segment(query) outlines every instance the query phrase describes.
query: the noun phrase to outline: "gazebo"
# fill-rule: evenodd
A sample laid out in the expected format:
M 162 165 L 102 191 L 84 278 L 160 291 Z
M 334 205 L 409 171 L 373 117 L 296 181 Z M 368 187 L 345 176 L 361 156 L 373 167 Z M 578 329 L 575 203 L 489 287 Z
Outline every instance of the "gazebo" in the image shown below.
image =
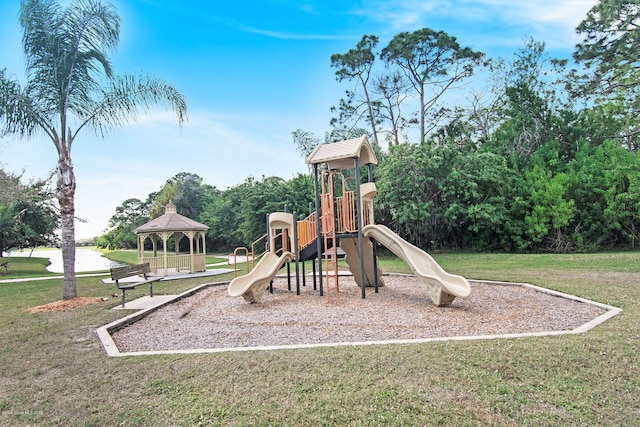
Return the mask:
M 135 229 L 134 232 L 137 236 L 138 263 L 149 263 L 153 273 L 167 275 L 187 272 L 192 273 L 206 270 L 206 251 L 205 234 L 209 227 L 177 213 L 175 205 L 170 201 L 165 208 L 165 214 Z M 189 254 L 180 254 L 180 242 L 185 237 L 189 239 Z M 145 253 L 144 246 L 147 238 L 151 239 L 153 247 L 153 257 L 148 257 Z M 175 253 L 167 254 L 168 240 L 174 237 Z M 162 242 L 162 253 L 158 257 L 158 237 Z

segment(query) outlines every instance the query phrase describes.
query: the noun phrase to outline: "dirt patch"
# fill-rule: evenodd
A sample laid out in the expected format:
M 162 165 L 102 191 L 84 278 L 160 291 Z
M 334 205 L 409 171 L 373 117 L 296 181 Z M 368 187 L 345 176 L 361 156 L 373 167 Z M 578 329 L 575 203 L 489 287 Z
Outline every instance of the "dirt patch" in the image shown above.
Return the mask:
M 74 308 L 87 305 L 94 304 L 101 302 L 103 298 L 93 297 L 83 297 L 79 298 L 73 298 L 73 299 L 57 301 L 43 305 L 30 308 L 28 311 L 31 313 L 52 312 L 63 311 Z

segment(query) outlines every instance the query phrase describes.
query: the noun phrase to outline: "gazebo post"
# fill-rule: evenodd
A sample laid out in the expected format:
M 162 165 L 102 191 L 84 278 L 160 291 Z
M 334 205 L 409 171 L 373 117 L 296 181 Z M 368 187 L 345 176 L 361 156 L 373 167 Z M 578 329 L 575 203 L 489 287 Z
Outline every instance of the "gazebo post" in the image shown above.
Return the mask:
M 202 244 L 203 263 L 203 267 L 205 271 L 207 266 L 206 261 L 207 252 L 206 249 L 206 232 L 201 232 Z
M 170 236 L 166 234 L 168 233 L 163 233 L 161 237 L 162 237 L 163 243 L 163 269 L 164 275 L 168 275 L 168 266 L 167 247 L 168 239 Z
M 194 246 L 194 232 L 189 232 L 188 235 L 190 243 L 190 273 L 192 273 L 195 271 L 195 267 Z
M 140 263 L 144 263 L 144 243 L 143 236 L 144 235 L 140 234 L 138 235 L 137 236 L 137 254 L 138 262 Z

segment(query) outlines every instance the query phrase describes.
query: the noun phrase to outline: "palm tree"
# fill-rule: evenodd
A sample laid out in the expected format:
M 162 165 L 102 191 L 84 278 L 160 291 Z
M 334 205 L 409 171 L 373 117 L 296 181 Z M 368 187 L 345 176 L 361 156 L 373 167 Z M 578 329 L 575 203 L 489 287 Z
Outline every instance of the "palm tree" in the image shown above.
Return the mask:
M 146 76 L 114 76 L 108 55 L 117 46 L 119 39 L 119 17 L 114 7 L 99 0 L 74 0 L 66 9 L 51 0 L 22 0 L 19 19 L 23 34 L 22 40 L 27 76 L 24 86 L 8 77 L 6 70 L 0 70 L 0 138 L 12 134 L 24 139 L 43 134 L 53 142 L 58 154 L 56 194 L 61 210 L 61 240 L 64 268 L 63 299 L 76 298 L 74 207 L 76 184 L 70 148 L 83 128 L 91 128 L 103 138 L 108 131 L 133 121 L 141 111 L 146 111 L 151 105 L 160 104 L 172 109 L 177 115 L 179 125 L 186 120 L 186 104 L 184 98 L 175 88 L 159 79 Z

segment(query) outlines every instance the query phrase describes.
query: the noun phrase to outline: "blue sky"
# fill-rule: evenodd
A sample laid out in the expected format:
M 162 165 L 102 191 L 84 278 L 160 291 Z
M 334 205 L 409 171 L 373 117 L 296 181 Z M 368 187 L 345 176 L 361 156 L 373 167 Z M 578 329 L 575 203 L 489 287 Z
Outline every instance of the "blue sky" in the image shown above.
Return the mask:
M 98 139 L 89 131 L 79 136 L 72 151 L 77 179 L 76 214 L 87 222 L 76 224 L 76 238 L 96 237 L 106 229 L 109 219 L 124 200 L 134 197 L 144 200 L 150 192 L 159 190 L 167 179 L 182 171 L 198 174 L 207 183 L 222 189 L 241 183 L 248 177 L 277 176 L 287 179 L 308 170 L 292 142 L 291 132 L 300 127 L 321 137 L 329 128 L 330 110 L 351 86 L 337 81 L 330 65 L 330 54 L 347 52 L 366 34 L 378 35 L 382 49 L 395 34 L 427 27 L 454 35 L 461 45 L 485 52 L 490 57 L 510 57 L 529 37 L 545 42 L 551 56 L 568 58 L 579 39 L 574 30 L 597 0 L 531 0 L 524 2 L 509 0 L 372 0 L 350 1 L 324 0 L 204 1 L 112 0 L 121 17 L 120 45 L 111 58 L 117 74 L 144 72 L 164 79 L 184 93 L 189 109 L 189 121 L 180 129 L 174 116 L 163 110 L 153 110 L 133 124 Z M 52 143 L 41 137 L 26 141 L 0 140 L 0 162 L 6 171 L 25 172 L 25 178 L 46 176 L 56 166 L 57 156 Z M 17 0 L 0 0 L 0 65 L 20 80 L 23 72 Z

